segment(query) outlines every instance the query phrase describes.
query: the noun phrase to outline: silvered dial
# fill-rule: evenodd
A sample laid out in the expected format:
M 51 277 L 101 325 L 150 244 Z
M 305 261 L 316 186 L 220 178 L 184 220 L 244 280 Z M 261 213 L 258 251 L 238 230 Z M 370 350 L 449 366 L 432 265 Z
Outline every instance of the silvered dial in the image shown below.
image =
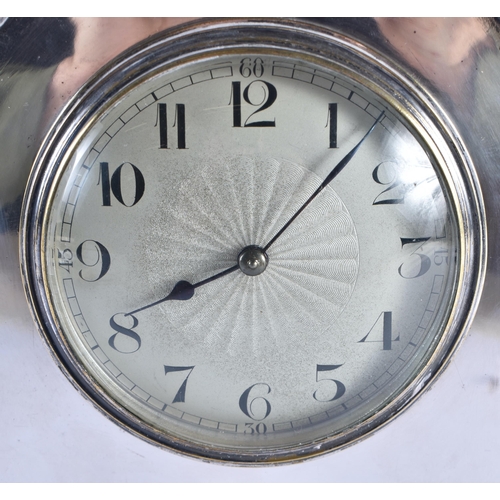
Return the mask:
M 125 424 L 151 438 L 185 452 L 232 460 L 265 461 L 310 455 L 313 446 L 346 435 L 386 410 L 424 370 L 447 331 L 460 277 L 462 221 L 446 171 L 409 121 L 387 99 L 357 82 L 348 71 L 276 49 L 237 50 L 183 60 L 137 79 L 92 115 L 68 148 L 49 188 L 41 224 L 40 265 L 56 337 L 73 363 L 88 371 L 91 385 L 101 387 L 108 406 L 125 409 Z

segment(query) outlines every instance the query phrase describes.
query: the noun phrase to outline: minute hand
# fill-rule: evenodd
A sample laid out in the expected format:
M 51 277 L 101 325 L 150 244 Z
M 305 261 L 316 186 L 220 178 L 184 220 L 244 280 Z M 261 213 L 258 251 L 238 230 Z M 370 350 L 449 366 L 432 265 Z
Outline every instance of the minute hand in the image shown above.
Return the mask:
M 283 233 L 298 216 L 331 181 L 337 176 L 352 159 L 362 144 L 371 133 L 377 124 L 381 121 L 386 112 L 382 112 L 364 136 L 354 148 L 337 164 L 323 182 L 288 221 L 262 249 L 266 252 L 271 246 Z

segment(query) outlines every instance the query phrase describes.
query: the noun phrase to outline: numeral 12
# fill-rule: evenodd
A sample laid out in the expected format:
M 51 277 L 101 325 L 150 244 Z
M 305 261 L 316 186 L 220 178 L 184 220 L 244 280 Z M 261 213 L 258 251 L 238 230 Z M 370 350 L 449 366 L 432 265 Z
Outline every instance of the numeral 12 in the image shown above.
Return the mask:
M 272 106 L 277 98 L 277 90 L 275 86 L 268 82 L 261 80 L 255 80 L 248 85 L 241 92 L 241 82 L 237 81 L 232 81 L 232 86 L 231 99 L 233 107 L 233 127 L 275 127 L 276 123 L 275 119 L 271 120 L 262 120 L 254 121 L 253 116 Z M 242 95 L 244 101 L 251 106 L 258 107 L 245 121 L 243 125 L 241 112 L 242 104 Z M 253 103 L 250 93 L 252 86 L 256 92 L 258 89 L 262 95 L 262 100 Z

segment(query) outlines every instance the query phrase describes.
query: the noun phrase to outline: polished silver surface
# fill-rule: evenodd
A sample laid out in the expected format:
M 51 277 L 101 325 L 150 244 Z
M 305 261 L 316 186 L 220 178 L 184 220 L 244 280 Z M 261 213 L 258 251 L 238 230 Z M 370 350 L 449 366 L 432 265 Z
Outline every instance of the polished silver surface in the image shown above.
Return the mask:
M 488 226 L 489 258 L 483 297 L 469 335 L 444 374 L 429 393 L 400 418 L 363 443 L 314 462 L 265 471 L 224 469 L 167 454 L 122 432 L 82 400 L 54 366 L 33 325 L 22 290 L 17 257 L 17 233 L 21 199 L 31 165 L 42 138 L 65 103 L 96 69 L 129 45 L 178 22 L 172 19 L 149 19 L 7 20 L 0 28 L 0 142 L 3 160 L 0 169 L 0 330 L 2 349 L 2 410 L 3 446 L 1 478 L 8 481 L 118 480 L 194 480 L 411 481 L 499 481 L 500 437 L 496 427 L 500 408 L 499 388 L 500 352 L 498 328 L 500 309 L 498 296 L 499 240 L 497 216 L 500 208 L 498 199 L 500 152 L 500 101 L 498 95 L 500 64 L 498 26 L 495 21 L 476 19 L 322 19 L 315 22 L 334 28 L 398 62 L 426 87 L 463 139 L 476 169 L 484 198 Z

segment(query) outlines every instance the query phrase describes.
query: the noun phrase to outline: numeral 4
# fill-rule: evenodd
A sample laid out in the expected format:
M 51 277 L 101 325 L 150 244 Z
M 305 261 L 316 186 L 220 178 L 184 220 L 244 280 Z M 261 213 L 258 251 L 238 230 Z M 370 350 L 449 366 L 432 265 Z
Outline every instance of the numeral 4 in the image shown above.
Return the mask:
M 386 311 L 381 313 L 369 331 L 358 343 L 373 342 L 382 342 L 382 350 L 392 350 L 392 342 L 400 340 L 399 336 L 393 340 L 392 325 L 392 311 Z M 367 338 L 371 337 L 369 341 Z

